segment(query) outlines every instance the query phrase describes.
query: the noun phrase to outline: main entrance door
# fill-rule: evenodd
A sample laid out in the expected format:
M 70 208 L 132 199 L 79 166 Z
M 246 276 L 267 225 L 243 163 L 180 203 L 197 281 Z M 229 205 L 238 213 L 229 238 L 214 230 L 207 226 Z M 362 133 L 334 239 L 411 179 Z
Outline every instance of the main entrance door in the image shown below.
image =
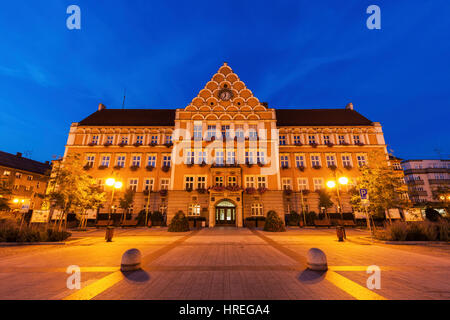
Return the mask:
M 218 225 L 235 225 L 236 223 L 236 209 L 235 205 L 231 202 L 227 200 L 222 201 L 216 205 L 215 214 L 215 224 Z

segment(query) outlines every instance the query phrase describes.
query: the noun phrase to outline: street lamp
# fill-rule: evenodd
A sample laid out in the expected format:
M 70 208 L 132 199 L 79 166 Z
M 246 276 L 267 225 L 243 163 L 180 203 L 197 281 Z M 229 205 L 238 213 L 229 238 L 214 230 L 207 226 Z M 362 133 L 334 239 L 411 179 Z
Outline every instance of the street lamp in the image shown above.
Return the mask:
M 113 178 L 108 178 L 105 182 L 106 185 L 110 187 L 112 187 L 112 191 L 110 207 L 108 218 L 108 221 L 110 221 L 111 216 L 113 207 L 114 195 L 115 189 L 121 189 L 123 185 L 124 184 L 120 181 L 117 181 Z
M 347 177 L 339 177 L 341 178 L 337 179 L 338 183 L 335 182 L 337 181 L 331 180 L 330 180 L 326 183 L 327 187 L 331 189 L 336 188 L 336 190 L 338 201 L 338 206 L 339 212 L 341 215 L 342 221 L 343 219 L 343 214 L 341 205 L 341 201 L 339 189 L 339 185 L 347 185 L 349 181 Z

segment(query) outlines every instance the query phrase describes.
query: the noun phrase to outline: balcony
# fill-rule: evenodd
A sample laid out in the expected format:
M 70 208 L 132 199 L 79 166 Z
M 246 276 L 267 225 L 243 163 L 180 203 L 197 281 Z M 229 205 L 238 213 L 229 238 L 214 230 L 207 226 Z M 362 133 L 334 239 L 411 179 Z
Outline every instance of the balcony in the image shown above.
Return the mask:
M 406 184 L 411 185 L 424 185 L 424 181 L 422 180 L 411 180 L 406 182 L 408 183 Z
M 429 184 L 436 185 L 449 185 L 450 183 L 450 179 L 429 179 Z

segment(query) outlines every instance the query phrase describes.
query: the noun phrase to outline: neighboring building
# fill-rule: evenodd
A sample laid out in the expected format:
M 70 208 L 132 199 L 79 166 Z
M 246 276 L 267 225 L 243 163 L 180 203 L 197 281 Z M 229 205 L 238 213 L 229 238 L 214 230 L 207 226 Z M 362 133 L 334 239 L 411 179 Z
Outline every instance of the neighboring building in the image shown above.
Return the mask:
M 46 190 L 51 169 L 49 162 L 43 163 L 23 157 L 20 152 L 15 155 L 0 151 L 0 178 L 5 181 L 12 193 L 7 195 L 0 195 L 9 198 L 9 205 L 12 210 L 19 210 L 23 211 L 31 209 L 40 209 L 41 207 Z
M 348 176 L 350 184 L 341 189 L 343 212 L 352 212 L 347 191 L 355 182 L 359 174 L 358 167 L 367 164 L 369 151 L 382 150 L 388 159 L 386 147 L 381 125 L 377 122 L 372 122 L 354 110 L 352 104 L 339 109 L 270 109 L 267 103 L 261 103 L 230 68 L 225 63 L 187 107 L 180 109 L 108 109 L 100 103 L 99 110 L 78 123 L 72 123 L 64 155 L 78 153 L 83 155 L 88 172 L 104 185 L 107 178 L 113 176 L 137 192 L 133 209 L 135 215 L 149 203 L 149 210 L 166 213 L 169 221 L 179 209 L 190 215 L 206 217 L 210 225 L 223 224 L 242 226 L 244 217 L 266 215 L 269 210 L 275 210 L 281 217 L 291 210 L 301 212 L 303 203 L 305 210 L 319 212 L 319 196 L 315 191 L 325 188 L 327 181 L 342 176 Z M 109 205 L 100 212 L 108 212 Z M 329 212 L 338 211 L 335 206 Z M 110 196 L 111 190 L 104 186 Z M 119 196 L 114 199 L 117 206 Z
M 409 196 L 412 202 L 417 205 L 433 202 L 443 202 L 436 198 L 436 193 L 439 188 L 450 188 L 450 160 L 405 160 L 401 162 L 405 176 L 405 180 L 408 186 Z

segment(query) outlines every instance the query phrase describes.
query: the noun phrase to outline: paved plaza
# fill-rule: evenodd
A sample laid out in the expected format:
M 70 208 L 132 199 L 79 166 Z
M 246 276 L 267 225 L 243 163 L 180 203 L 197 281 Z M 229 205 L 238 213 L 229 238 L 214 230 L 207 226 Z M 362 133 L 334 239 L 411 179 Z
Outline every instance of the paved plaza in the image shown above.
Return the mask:
M 284 299 L 297 300 L 320 299 L 450 299 L 450 246 L 445 244 L 417 245 L 392 245 L 370 242 L 367 232 L 360 230 L 347 230 L 347 241 L 338 243 L 334 229 L 303 229 L 293 228 L 284 233 L 269 233 L 261 231 L 230 227 L 207 229 L 183 233 L 168 233 L 166 228 L 138 229 L 116 229 L 112 244 L 104 241 L 104 230 L 93 229 L 85 232 L 74 232 L 66 244 L 54 245 L 10 246 L 0 247 L 0 299 L 146 299 L 161 300 L 194 299 Z M 313 247 L 322 249 L 327 254 L 329 270 L 323 273 L 306 270 L 306 252 Z M 120 271 L 121 256 L 127 249 L 136 248 L 142 252 L 142 271 L 125 274 Z M 67 266 L 78 265 L 81 269 L 81 290 L 71 290 L 67 288 Z M 381 288 L 369 290 L 365 284 L 369 275 L 366 271 L 371 264 L 381 267 Z

